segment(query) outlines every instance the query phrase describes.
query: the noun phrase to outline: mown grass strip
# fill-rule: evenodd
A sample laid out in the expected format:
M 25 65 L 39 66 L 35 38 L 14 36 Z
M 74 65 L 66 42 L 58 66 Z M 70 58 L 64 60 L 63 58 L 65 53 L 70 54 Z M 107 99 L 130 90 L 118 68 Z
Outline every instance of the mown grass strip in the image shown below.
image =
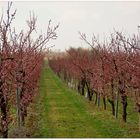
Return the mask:
M 61 138 L 94 138 L 98 137 L 103 138 L 108 137 L 106 138 L 125 137 L 140 137 L 140 135 L 137 130 L 133 129 L 131 129 L 135 126 L 131 124 L 133 123 L 123 123 L 120 119 L 116 120 L 112 116 L 110 111 L 104 111 L 103 109 L 95 107 L 93 103 L 88 101 L 83 97 L 77 94 L 66 86 L 51 70 L 50 68 L 44 68 L 42 72 L 40 83 L 40 93 L 37 98 L 35 107 L 36 106 L 34 111 L 38 114 L 38 119 L 36 120 L 37 126 L 38 128 L 33 137 L 38 137 Z

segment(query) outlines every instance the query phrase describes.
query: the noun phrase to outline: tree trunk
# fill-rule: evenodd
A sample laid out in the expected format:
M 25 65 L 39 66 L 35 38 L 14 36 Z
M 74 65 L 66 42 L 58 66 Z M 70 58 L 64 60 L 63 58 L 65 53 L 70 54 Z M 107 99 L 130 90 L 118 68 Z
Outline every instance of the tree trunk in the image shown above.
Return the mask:
M 124 73 L 121 73 L 121 77 L 120 79 L 119 77 L 119 84 L 118 82 L 119 86 L 119 90 L 118 88 L 119 93 L 121 96 L 121 102 L 123 107 L 122 114 L 122 119 L 125 123 L 127 119 L 127 95 L 125 94 L 126 92 L 125 87 L 126 89 L 125 85 L 126 85 L 124 77 L 122 76 L 124 76 Z M 121 80 L 122 77 L 124 78 L 122 79 Z
M 139 121 L 139 133 L 140 131 L 140 108 L 138 113 Z
M 84 95 L 85 83 L 85 79 L 82 79 L 81 84 L 81 95 L 85 96 Z
M 90 93 L 90 88 L 87 82 L 86 83 L 88 96 L 89 101 L 93 100 L 92 99 L 91 92 Z
M 80 93 L 80 88 L 81 90 L 80 86 L 80 82 L 78 82 L 78 84 L 77 88 L 79 95 Z
M 64 81 L 67 82 L 67 74 L 68 73 L 64 72 Z
M 24 126 L 25 126 L 25 117 L 23 113 L 21 116 L 21 125 Z
M 138 120 L 139 118 L 138 123 L 138 125 L 139 129 L 138 127 L 140 133 L 140 103 L 138 102 L 136 102 L 136 104 L 138 111 L 137 109 L 138 113 Z
M 115 105 L 113 100 L 112 102 L 112 113 L 114 117 L 115 115 Z
M 60 73 L 61 72 L 57 72 L 58 77 L 61 78 Z
M 118 118 L 118 109 L 119 97 L 119 92 L 117 92 L 116 97 L 116 107 L 115 114 L 115 118 Z
M 94 92 L 92 88 L 91 90 L 90 93 L 91 91 L 92 101 L 94 98 Z
M 100 107 L 100 93 L 98 93 L 98 107 Z
M 112 107 L 112 113 L 114 117 L 115 115 L 115 109 L 114 96 L 114 86 L 113 79 L 111 79 L 111 101 L 110 99 L 108 100 L 110 103 Z
M 104 110 L 106 110 L 106 98 L 104 96 L 103 98 Z
M 110 103 L 112 108 L 112 113 L 114 117 L 115 115 L 115 105 L 113 100 L 108 99 L 109 103 Z
M 92 101 L 92 97 L 89 92 L 89 96 L 87 97 L 89 97 L 89 101 Z
M 126 122 L 127 116 L 127 96 L 124 96 L 123 94 L 122 98 L 123 110 L 122 118 L 124 122 Z
M 20 124 L 21 126 L 20 122 L 21 122 L 20 118 L 21 114 L 20 109 L 20 89 L 18 87 L 16 93 L 16 97 L 17 111 L 17 117 L 18 129 L 20 129 Z
M 90 89 L 88 89 L 88 98 L 90 102 L 92 99 L 91 92 L 90 94 Z
M 3 131 L 5 132 L 2 132 L 3 138 L 8 138 L 8 127 Z
M 22 107 L 21 110 L 21 125 L 24 126 L 25 124 L 25 109 L 24 108 L 26 107 Z
M 3 95 L 1 94 L 0 100 L 1 108 L 1 129 L 3 138 L 8 138 L 8 130 L 7 117 L 7 106 L 6 101 Z
M 96 96 L 95 101 L 95 106 L 97 103 L 98 94 L 96 93 L 95 92 Z
M 77 86 L 77 83 L 75 81 L 75 86 L 74 90 L 76 90 Z

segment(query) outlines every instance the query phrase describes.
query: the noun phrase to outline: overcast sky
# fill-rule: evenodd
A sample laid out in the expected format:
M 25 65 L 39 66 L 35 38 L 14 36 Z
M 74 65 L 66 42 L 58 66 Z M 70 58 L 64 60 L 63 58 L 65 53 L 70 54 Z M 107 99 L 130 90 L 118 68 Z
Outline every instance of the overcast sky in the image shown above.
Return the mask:
M 63 50 L 67 49 L 69 46 L 73 46 L 77 47 L 82 45 L 82 46 L 86 45 L 79 39 L 79 36 L 78 31 L 85 33 L 89 36 L 89 39 L 91 37 L 93 33 L 100 36 L 101 41 L 102 40 L 104 35 L 107 36 L 112 32 L 114 27 L 117 30 L 122 31 L 127 34 L 139 33 L 138 32 L 138 27 L 136 26 L 140 25 L 140 3 L 139 1 L 135 2 L 110 2 L 112 1 L 107 2 L 103 1 L 103 2 L 98 1 L 98 2 L 93 1 L 87 2 L 47 2 L 48 1 L 40 2 L 31 2 L 25 1 L 27 2 L 13 2 L 13 9 L 17 9 L 17 11 L 16 18 L 14 22 L 14 26 L 19 30 L 24 29 L 26 24 L 26 20 L 28 19 L 30 11 L 34 11 L 35 14 L 38 18 L 37 24 L 38 28 L 44 32 L 46 30 L 49 19 L 51 19 L 53 24 L 54 25 L 60 22 L 60 26 L 58 30 L 58 39 L 54 42 L 52 42 L 56 44 L 55 45 L 54 49 L 58 49 Z M 0 16 L 2 12 L 2 10 L 5 11 L 7 6 L 7 2 L 0 2 Z

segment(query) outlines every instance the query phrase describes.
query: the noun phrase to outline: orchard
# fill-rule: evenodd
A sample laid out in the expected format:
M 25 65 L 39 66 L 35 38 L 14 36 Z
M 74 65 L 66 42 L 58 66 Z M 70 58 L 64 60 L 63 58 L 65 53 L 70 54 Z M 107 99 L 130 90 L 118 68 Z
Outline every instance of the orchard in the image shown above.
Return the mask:
M 49 60 L 49 64 L 53 71 L 62 79 L 69 85 L 75 88 L 74 89 L 78 91 L 78 93 L 85 96 L 85 94 L 90 101 L 94 101 L 96 106 L 100 107 L 101 100 L 103 100 L 103 107 L 105 111 L 107 107 L 106 102 L 110 103 L 112 110 L 112 114 L 114 118 L 118 118 L 118 103 L 121 102 L 122 112 L 122 118 L 123 122 L 127 122 L 127 109 L 128 103 L 127 99 L 132 97 L 135 104 L 136 110 L 138 114 L 139 118 L 139 123 L 138 121 L 139 129 L 140 132 L 140 92 L 139 86 L 140 87 L 139 83 L 140 75 L 140 48 L 138 42 L 139 37 L 135 35 L 130 38 L 125 37 L 123 34 L 115 31 L 112 35 L 111 33 L 110 41 L 104 43 L 100 43 L 94 35 L 92 38 L 92 42 L 88 42 L 86 35 L 80 32 L 80 37 L 84 42 L 90 46 L 90 49 L 77 48 L 79 49 L 71 48 L 66 51 L 65 55 L 62 57 Z
M 7 138 L 11 137 L 30 138 L 80 138 L 101 138 L 140 137 L 140 34 L 129 35 L 115 30 L 107 37 L 103 41 L 99 40 L 99 37 L 93 34 L 91 38 L 84 33 L 79 32 L 79 36 L 82 43 L 81 47 L 70 47 L 63 52 L 51 50 L 50 41 L 56 41 L 59 24 L 53 25 L 50 19 L 46 27 L 40 35 L 37 26 L 38 19 L 35 14 L 30 12 L 29 18 L 26 22 L 27 30 L 23 29 L 17 33 L 18 27 L 12 25 L 16 20 L 16 15 L 18 11 L 12 9 L 13 5 L 12 1 L 7 3 L 7 11 L 1 14 L 0 23 L 0 137 Z M 63 14 L 62 20 L 64 17 L 68 20 L 66 15 L 74 17 L 73 22 L 74 22 L 76 14 L 70 11 Z M 59 47 L 59 41 L 65 43 L 65 40 L 62 41 L 64 33 L 60 31 L 60 40 L 56 43 Z M 71 34 L 66 36 L 69 40 L 73 38 Z M 66 26 L 68 30 L 73 28 L 72 23 L 70 27 Z M 62 21 L 62 25 L 65 29 L 65 25 Z M 55 16 L 59 17 L 56 12 Z M 46 12 L 44 17 L 47 17 Z M 48 14 L 50 9 L 48 8 Z

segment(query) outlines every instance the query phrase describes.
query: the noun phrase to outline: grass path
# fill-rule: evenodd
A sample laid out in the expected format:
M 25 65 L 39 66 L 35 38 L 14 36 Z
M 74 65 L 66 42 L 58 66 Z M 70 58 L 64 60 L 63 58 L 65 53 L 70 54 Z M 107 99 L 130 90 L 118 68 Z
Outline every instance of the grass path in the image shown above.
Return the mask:
M 41 81 L 41 93 L 42 95 L 39 103 L 42 107 L 41 114 L 40 119 L 41 117 L 40 123 L 39 121 L 42 130 L 40 132 L 40 136 L 45 137 L 96 137 L 101 137 L 101 136 L 94 127 L 89 119 L 90 117 L 85 107 L 83 100 L 80 100 L 77 96 L 73 94 L 71 90 L 70 90 L 54 75 L 50 69 L 45 70 L 47 71 L 43 71 L 43 77 Z
M 93 104 L 88 102 L 86 99 L 77 94 L 66 86 L 49 68 L 44 68 L 42 72 L 42 74 L 40 84 L 40 93 L 36 99 L 36 103 L 33 110 L 31 118 L 36 126 L 32 126 L 34 124 L 29 124 L 29 125 L 35 128 L 34 135 L 33 137 L 58 138 L 78 138 L 105 137 L 139 137 L 140 135 L 135 135 L 133 131 L 131 132 L 128 128 L 128 124 L 121 123 L 120 120 L 116 120 L 112 117 L 111 112 L 107 111 L 100 110 L 93 106 Z

